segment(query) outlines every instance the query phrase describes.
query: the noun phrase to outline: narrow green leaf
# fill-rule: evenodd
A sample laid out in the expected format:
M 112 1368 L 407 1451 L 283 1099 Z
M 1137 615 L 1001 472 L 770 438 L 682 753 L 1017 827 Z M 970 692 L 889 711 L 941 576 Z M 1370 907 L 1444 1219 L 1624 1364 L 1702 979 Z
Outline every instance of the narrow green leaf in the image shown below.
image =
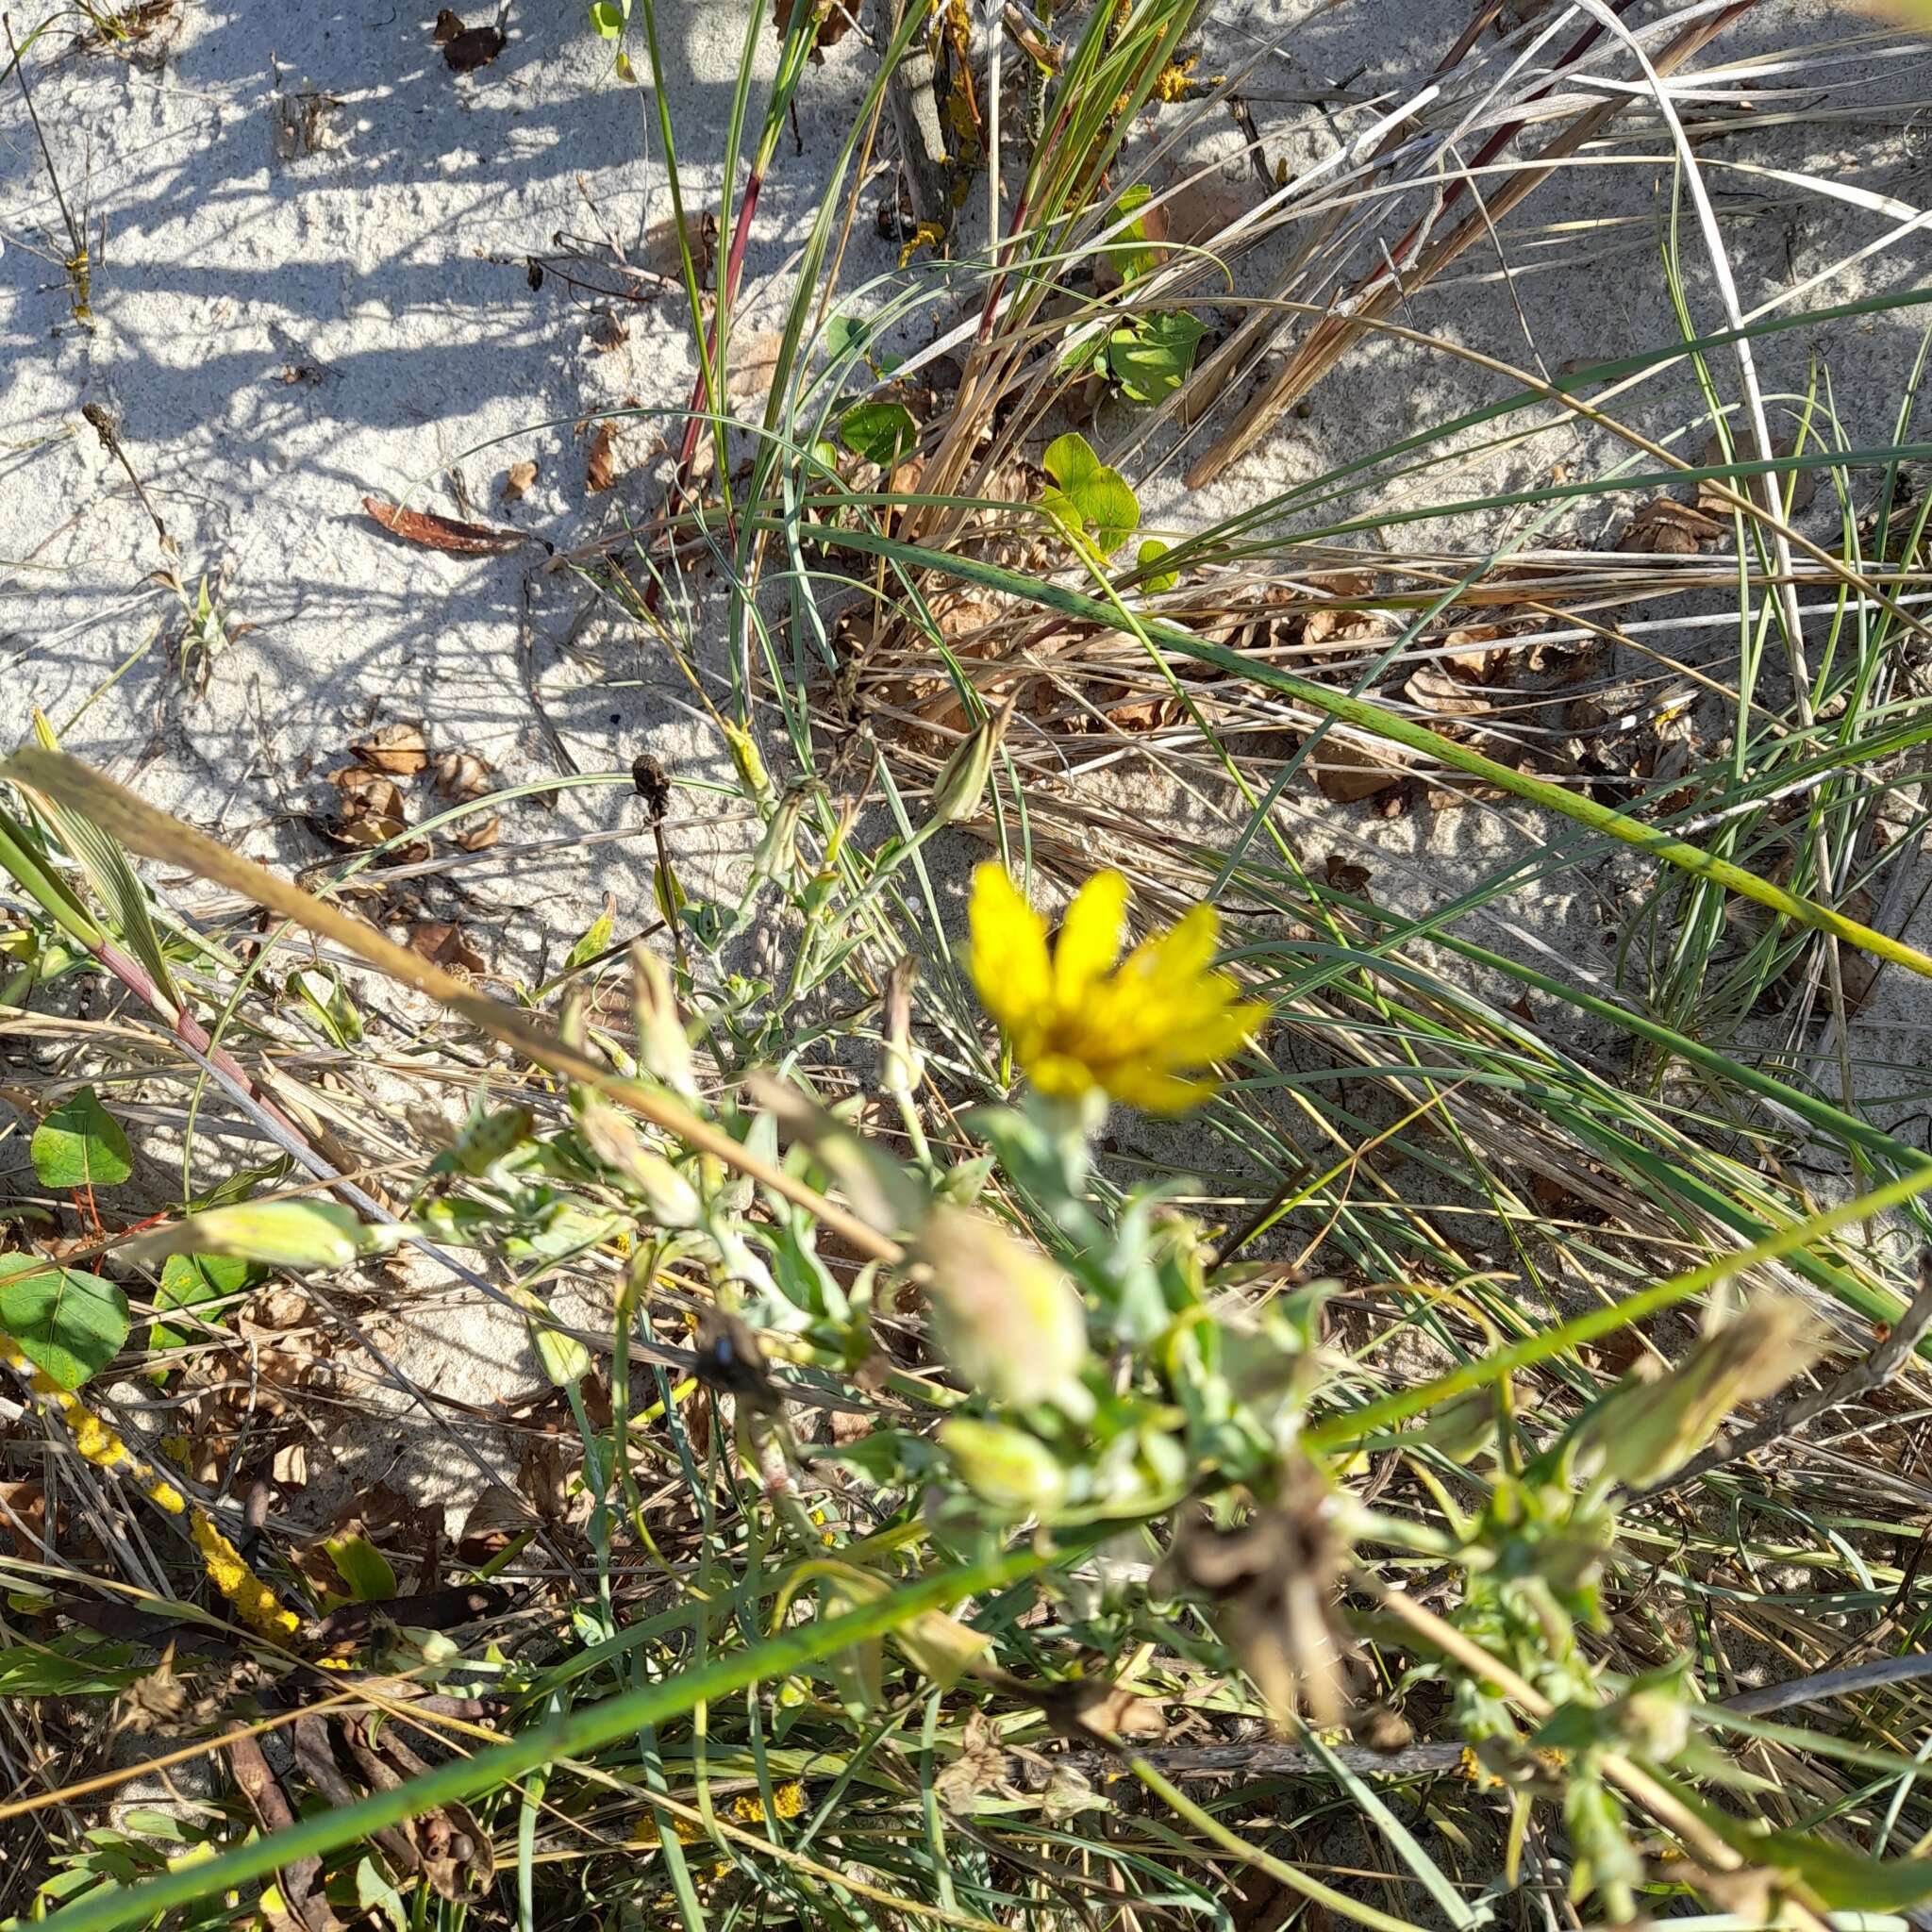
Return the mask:
M 29 1254 L 0 1255 L 0 1327 L 30 1360 L 64 1391 L 76 1390 L 108 1364 L 125 1344 L 130 1324 L 126 1297 L 117 1286 L 86 1271 L 59 1266 Z
M 612 943 L 614 929 L 614 908 L 608 905 L 605 909 L 591 925 L 573 946 L 566 959 L 564 971 L 568 973 L 579 969 L 608 949 Z

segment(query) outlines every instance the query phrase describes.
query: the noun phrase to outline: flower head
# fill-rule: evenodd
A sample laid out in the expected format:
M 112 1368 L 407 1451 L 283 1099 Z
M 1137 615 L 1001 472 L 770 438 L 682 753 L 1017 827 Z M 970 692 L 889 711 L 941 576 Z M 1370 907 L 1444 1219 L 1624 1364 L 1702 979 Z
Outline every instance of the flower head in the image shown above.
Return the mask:
M 1255 1032 L 1267 1011 L 1262 1005 L 1239 1001 L 1233 980 L 1210 969 L 1219 923 L 1213 908 L 1197 904 L 1166 932 L 1152 936 L 1121 958 L 1128 885 L 1117 872 L 1105 871 L 1087 880 L 1068 909 L 1056 944 L 1049 951 L 1046 923 L 1025 901 L 1000 864 L 988 862 L 975 872 L 971 908 L 971 970 L 982 1002 L 1003 1029 L 1034 1086 L 1047 1095 L 1075 1099 L 1097 1088 L 1123 1102 L 1158 1113 L 1180 1113 L 1212 1094 L 1216 1084 L 1197 1071 L 1239 1049 Z

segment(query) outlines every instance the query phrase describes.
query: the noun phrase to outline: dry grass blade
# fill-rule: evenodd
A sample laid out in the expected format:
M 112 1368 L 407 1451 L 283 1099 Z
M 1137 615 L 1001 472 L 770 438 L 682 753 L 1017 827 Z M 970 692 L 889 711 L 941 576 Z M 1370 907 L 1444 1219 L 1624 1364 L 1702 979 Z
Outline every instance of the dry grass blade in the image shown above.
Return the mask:
M 187 869 L 228 888 L 343 948 L 376 970 L 447 1008 L 492 1039 L 559 1074 L 585 1085 L 703 1153 L 711 1154 L 792 1203 L 808 1208 L 868 1256 L 890 1262 L 901 1258 L 901 1249 L 862 1222 L 664 1094 L 619 1077 L 509 1006 L 476 991 L 474 987 L 343 911 L 309 894 L 174 818 L 66 754 L 36 747 L 20 750 L 0 765 L 0 775 L 42 792 L 136 853 Z

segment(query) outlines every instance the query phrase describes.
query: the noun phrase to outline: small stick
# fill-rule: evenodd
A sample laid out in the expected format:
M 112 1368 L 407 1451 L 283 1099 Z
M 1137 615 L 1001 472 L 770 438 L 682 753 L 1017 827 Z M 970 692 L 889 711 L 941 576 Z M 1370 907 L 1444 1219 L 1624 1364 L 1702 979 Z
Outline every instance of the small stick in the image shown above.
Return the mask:
M 103 446 L 122 466 L 155 527 L 160 547 L 170 558 L 178 555 L 177 547 L 154 506 L 123 446 L 114 417 L 101 404 L 92 402 L 82 405 L 82 415 L 94 429 Z

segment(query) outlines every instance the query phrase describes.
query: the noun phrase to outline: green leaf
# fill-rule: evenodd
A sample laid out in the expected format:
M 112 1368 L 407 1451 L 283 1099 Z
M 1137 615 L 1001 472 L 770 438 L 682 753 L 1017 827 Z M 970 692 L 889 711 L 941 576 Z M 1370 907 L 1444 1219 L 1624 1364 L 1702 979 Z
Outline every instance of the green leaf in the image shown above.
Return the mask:
M 324 1545 L 334 1566 L 347 1588 L 353 1601 L 359 1603 L 388 1602 L 397 1595 L 397 1582 L 392 1567 L 379 1550 L 362 1535 L 347 1535 L 327 1540 Z
M 165 1258 L 154 1302 L 156 1309 L 192 1307 L 243 1292 L 262 1278 L 263 1271 L 250 1262 L 231 1257 L 175 1254 Z M 148 1336 L 148 1348 L 156 1350 L 182 1347 L 192 1339 L 191 1334 L 158 1319 L 152 1324 Z
M 336 1046 L 346 1049 L 362 1041 L 363 1027 L 358 1012 L 338 974 L 329 969 L 308 968 L 291 973 L 289 984 L 304 1003 L 327 1039 Z
M 1084 437 L 1076 432 L 1067 432 L 1057 438 L 1048 445 L 1042 456 L 1042 467 L 1061 491 L 1071 495 L 1081 486 L 1099 475 L 1104 467 Z
M 1103 250 L 1124 284 L 1151 271 L 1159 264 L 1159 252 L 1150 245 L 1143 219 L 1136 219 L 1106 244 Z M 1124 190 L 1105 221 L 1110 228 L 1121 214 L 1140 209 L 1152 199 L 1152 190 L 1145 184 L 1136 183 Z
M 593 924 L 573 946 L 566 959 L 564 970 L 566 974 L 581 968 L 611 946 L 614 933 L 614 908 L 608 904 Z
M 62 1390 L 75 1391 L 109 1362 L 125 1342 L 130 1324 L 126 1297 L 117 1286 L 86 1271 L 58 1266 L 28 1254 L 0 1255 L 0 1326 L 30 1359 Z
M 852 453 L 888 470 L 912 450 L 918 441 L 919 426 L 908 408 L 897 402 L 874 401 L 857 405 L 840 420 L 840 439 Z
M 1041 507 L 1072 532 L 1090 534 L 1104 556 L 1118 548 L 1140 522 L 1140 506 L 1131 489 L 1117 471 L 1101 463 L 1084 438 L 1072 431 L 1050 442 L 1042 458 L 1043 466 L 1058 487 L 1042 491 Z
M 73 1189 L 117 1185 L 132 1174 L 131 1148 L 122 1128 L 104 1109 L 92 1086 L 83 1086 L 42 1122 L 31 1138 L 30 1157 L 40 1183 L 49 1188 Z
M 592 28 L 602 38 L 612 40 L 620 39 L 625 31 L 625 9 L 615 0 L 593 0 L 590 12 Z
M 1173 570 L 1149 573 L 1149 567 L 1169 553 L 1171 546 L 1161 540 L 1150 537 L 1141 542 L 1137 553 L 1137 563 L 1142 574 L 1142 588 L 1150 594 L 1158 594 L 1172 589 L 1178 581 L 1178 573 Z
M 1143 404 L 1156 403 L 1178 387 L 1190 372 L 1207 325 L 1184 311 L 1163 311 L 1140 317 L 1129 326 L 1115 330 L 1108 343 L 1107 360 L 1110 375 L 1127 399 Z
M 828 358 L 836 362 L 853 352 L 863 352 L 871 335 L 871 324 L 866 320 L 841 313 L 828 319 L 820 340 Z

